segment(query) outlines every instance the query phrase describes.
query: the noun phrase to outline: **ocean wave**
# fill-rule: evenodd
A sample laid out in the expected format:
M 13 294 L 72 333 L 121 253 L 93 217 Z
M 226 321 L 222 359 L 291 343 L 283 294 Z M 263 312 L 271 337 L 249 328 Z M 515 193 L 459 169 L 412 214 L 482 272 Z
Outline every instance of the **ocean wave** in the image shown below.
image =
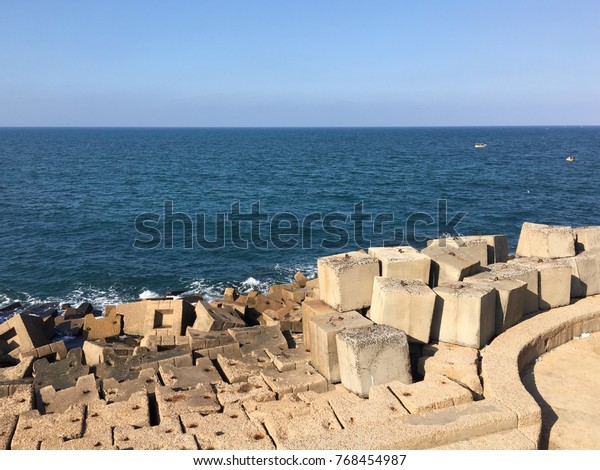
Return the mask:
M 139 299 L 146 299 L 159 298 L 162 296 L 161 295 L 151 290 L 145 289 L 147 290 L 145 290 L 139 294 Z

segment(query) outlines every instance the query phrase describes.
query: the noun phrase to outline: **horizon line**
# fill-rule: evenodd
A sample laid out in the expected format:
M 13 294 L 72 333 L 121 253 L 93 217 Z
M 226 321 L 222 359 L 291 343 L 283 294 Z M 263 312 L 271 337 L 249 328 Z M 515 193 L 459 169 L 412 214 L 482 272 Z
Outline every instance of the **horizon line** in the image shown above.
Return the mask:
M 600 124 L 507 124 L 485 125 L 464 125 L 459 125 L 354 125 L 332 125 L 322 126 L 300 125 L 262 126 L 191 126 L 157 125 L 142 126 L 134 125 L 90 125 L 30 125 L 20 126 L 18 125 L 0 126 L 0 129 L 389 129 L 412 128 L 505 128 L 509 127 L 518 128 L 546 127 L 544 128 L 577 127 L 581 128 L 588 127 L 600 127 Z

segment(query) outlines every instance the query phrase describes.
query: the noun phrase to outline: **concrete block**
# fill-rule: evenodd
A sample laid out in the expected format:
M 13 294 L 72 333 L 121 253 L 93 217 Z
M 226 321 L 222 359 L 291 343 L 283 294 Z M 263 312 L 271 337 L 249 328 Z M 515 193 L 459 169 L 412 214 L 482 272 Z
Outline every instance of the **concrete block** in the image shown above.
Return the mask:
M 475 277 L 465 278 L 464 282 L 486 285 L 495 289 L 496 293 L 496 306 L 495 335 L 498 335 L 520 322 L 525 310 L 525 302 L 528 291 L 526 282 L 515 279 L 495 279 L 491 275 L 489 279 L 479 278 Z
M 27 377 L 31 377 L 32 374 L 34 358 L 32 357 L 23 357 L 17 364 L 13 366 L 0 368 L 0 383 L 11 381 L 23 379 Z
M 516 258 L 508 263 L 511 264 L 522 264 L 536 269 L 539 273 L 538 278 L 538 291 L 539 309 L 542 310 L 568 305 L 570 303 L 571 291 L 571 267 L 561 262 L 556 262 L 552 259 L 536 258 Z
M 21 354 L 45 345 L 49 343 L 46 333 L 46 326 L 43 318 L 32 315 L 18 314 L 10 318 L 0 325 L 0 356 L 7 355 L 16 358 Z
M 470 280 L 478 279 L 497 280 L 519 280 L 527 283 L 527 291 L 525 297 L 524 310 L 524 314 L 530 314 L 539 311 L 539 278 L 537 270 L 533 267 L 520 264 L 515 264 L 499 263 L 488 266 L 489 270 L 470 277 Z
M 237 344 L 232 336 L 226 331 L 214 331 L 206 332 L 188 328 L 185 335 L 188 337 L 189 343 L 192 350 L 199 350 L 208 349 L 235 343 Z
M 302 272 L 298 271 L 294 276 L 294 280 L 298 283 L 299 287 L 302 288 L 306 287 L 308 280 L 308 279 Z
M 408 414 L 408 413 L 394 394 L 388 389 L 387 384 L 384 384 L 371 387 L 369 399 L 365 399 L 361 398 L 342 387 L 345 392 L 337 390 L 326 393 L 330 405 L 334 411 L 336 416 L 344 429 L 377 426 L 389 421 L 394 421 Z
M 197 445 L 193 435 L 183 433 L 179 419 L 176 416 L 162 420 L 159 425 L 150 427 L 136 428 L 132 426 L 117 426 L 114 430 L 114 444 L 117 449 L 122 450 L 126 449 L 139 450 L 197 450 Z
M 160 364 L 172 364 L 178 367 L 193 366 L 192 352 L 189 345 L 179 345 L 162 350 L 152 351 L 141 347 L 134 349 L 134 355 L 127 361 L 130 363 L 134 360 L 138 360 L 141 366 L 158 370 Z
M 14 433 L 17 424 L 18 416 L 14 415 L 4 415 L 0 414 L 0 450 L 9 450 L 12 437 Z
M 432 340 L 476 348 L 480 348 L 487 344 L 493 338 L 495 331 L 496 292 L 492 287 L 467 283 L 456 283 L 438 286 L 434 290 L 437 295 L 436 303 L 432 325 L 431 336 Z
M 340 382 L 341 378 L 336 339 L 336 334 L 345 330 L 367 327 L 373 324 L 371 321 L 355 311 L 348 311 L 350 312 L 327 314 L 313 317 L 310 324 L 311 358 L 311 364 L 328 380 L 333 383 Z
M 108 316 L 97 318 L 92 314 L 88 314 L 84 317 L 83 330 L 83 337 L 87 340 L 93 340 L 120 336 L 122 329 L 122 316 L 117 314 L 116 309 L 110 309 L 108 315 Z
M 326 399 L 317 400 L 306 402 L 292 396 L 288 400 L 256 403 L 247 401 L 243 406 L 251 420 L 258 424 L 263 424 L 276 445 L 277 449 L 285 447 L 287 442 L 293 442 L 301 438 L 309 436 L 318 439 L 341 430 L 341 427 L 334 413 Z
M 522 227 L 516 251 L 516 255 L 522 257 L 532 257 L 561 258 L 575 256 L 575 240 L 572 228 L 567 226 L 555 226 L 525 222 Z
M 296 369 L 283 372 L 270 368 L 261 369 L 261 375 L 267 384 L 276 394 L 279 400 L 284 395 L 293 393 L 297 393 L 307 391 L 313 391 L 318 393 L 322 393 L 328 391 L 328 385 L 327 380 L 312 367 L 308 364 Z
M 260 326 L 241 328 L 233 328 L 228 330 L 229 333 L 240 346 L 242 355 L 250 354 L 254 351 L 263 352 L 265 348 L 278 348 L 283 349 L 287 348 L 287 341 L 278 327 L 274 326 Z
M 276 395 L 259 374 L 258 376 L 250 376 L 247 381 L 229 384 L 221 382 L 215 385 L 218 401 L 223 406 L 235 404 L 242 404 L 247 401 L 260 402 L 276 400 Z
M 483 389 L 479 375 L 479 353 L 478 349 L 444 343 L 439 343 L 431 345 L 426 345 L 423 349 L 423 356 L 419 359 L 417 367 L 419 374 L 425 377 L 443 375 L 469 389 L 478 396 L 483 396 Z
M 2 418 L 10 416 L 17 416 L 22 413 L 31 410 L 35 407 L 34 395 L 31 386 L 16 389 L 9 395 L 0 397 L 0 417 Z
M 88 404 L 87 412 L 85 436 L 90 436 L 101 433 L 104 429 L 111 429 L 117 426 L 133 426 L 138 428 L 148 426 L 150 426 L 150 416 L 148 394 L 144 391 L 139 391 L 132 394 L 128 399 L 112 403 L 101 400 L 93 401 Z
M 431 325 L 435 303 L 436 295 L 422 280 L 406 280 L 394 278 L 377 277 L 374 279 L 373 296 L 369 317 L 374 323 L 388 325 L 404 331 L 410 341 L 421 343 L 429 343 Z
M 506 262 L 509 258 L 508 237 L 505 235 L 476 235 L 472 236 L 462 236 L 461 239 L 467 241 L 479 239 L 486 241 L 488 255 L 487 264 L 500 263 Z
M 189 346 L 190 342 L 189 337 L 185 336 L 167 335 L 146 335 L 140 342 L 140 346 L 148 349 L 153 351 L 157 351 L 166 349 L 170 347 L 179 346 Z
M 154 393 L 155 389 L 160 383 L 155 369 L 143 369 L 138 371 L 132 371 L 132 374 L 136 374 L 134 377 L 120 381 L 114 378 L 106 378 L 101 381 L 103 393 L 105 399 L 108 404 L 113 403 L 127 401 L 135 394 L 141 391 L 149 394 Z
M 93 366 L 107 362 L 113 364 L 124 362 L 133 356 L 137 341 L 130 343 L 118 340 L 106 341 L 105 339 L 86 341 L 83 343 L 82 350 L 86 365 Z
M 379 261 L 381 266 L 381 276 L 403 279 L 413 279 L 420 280 L 426 283 L 429 283 L 431 260 L 429 257 L 420 253 L 415 249 L 411 247 L 370 247 L 368 253 Z
M 450 248 L 462 258 L 473 261 L 478 261 L 481 266 L 486 266 L 488 263 L 488 242 L 482 238 L 462 237 L 454 237 L 452 238 L 444 238 L 429 240 L 428 242 L 428 246 L 436 246 L 444 248 Z
M 397 380 L 407 383 L 412 383 L 412 379 L 407 338 L 404 332 L 385 325 L 371 325 L 373 326 L 357 329 L 349 329 L 336 334 L 341 381 L 344 386 L 359 396 L 368 397 L 370 388 L 375 385 L 383 384 Z
M 81 438 L 83 434 L 85 405 L 73 405 L 63 413 L 42 415 L 36 410 L 27 411 L 20 414 L 14 435 L 11 442 L 11 450 L 38 450 L 42 442 L 57 439 L 67 440 Z
M 61 413 L 65 411 L 73 404 L 85 404 L 95 400 L 99 400 L 99 395 L 95 377 L 92 373 L 78 378 L 75 386 L 73 387 L 57 391 L 52 385 L 41 388 L 38 393 L 40 398 L 41 406 L 41 411 L 46 414 L 51 413 Z
M 588 226 L 575 228 L 573 230 L 576 240 L 576 252 L 578 253 L 592 251 L 600 251 L 600 226 Z
M 199 301 L 195 307 L 196 319 L 193 326 L 193 330 L 204 331 L 220 331 L 238 327 L 245 327 L 246 325 L 243 319 L 234 310 L 233 312 L 222 308 L 216 307 L 204 301 Z
M 45 358 L 39 359 L 33 363 L 34 388 L 37 391 L 49 385 L 53 386 L 55 390 L 63 390 L 68 388 L 75 387 L 79 378 L 90 373 L 89 366 L 82 364 L 82 352 L 81 348 L 76 348 L 68 351 L 67 358 L 51 363 Z
M 198 358 L 196 362 L 195 366 L 181 367 L 177 367 L 167 364 L 159 366 L 160 376 L 164 384 L 176 390 L 188 390 L 194 388 L 200 384 L 209 384 L 221 382 L 221 377 L 209 358 Z
M 571 268 L 571 298 L 580 298 L 595 295 L 600 293 L 600 251 L 584 251 L 576 256 L 569 258 L 564 258 L 560 260 Z
M 311 359 L 310 353 L 306 351 L 304 347 L 297 347 L 294 349 L 283 349 L 267 348 L 265 351 L 278 371 L 283 372 L 297 369 L 309 364 Z
M 235 357 L 219 355 L 217 357 L 217 362 L 224 376 L 229 383 L 233 383 L 246 382 L 251 376 L 259 375 L 261 370 L 265 368 L 275 368 L 264 351 L 260 353 L 248 354 L 244 356 Z
M 230 287 L 229 287 L 225 289 L 223 297 L 224 300 L 229 302 L 233 302 L 237 299 L 238 295 L 234 288 Z
M 202 450 L 274 450 L 275 448 L 264 427 L 251 421 L 241 406 L 230 405 L 224 408 L 223 413 L 204 416 L 197 413 L 187 413 L 180 416 L 185 432 L 194 436 L 198 442 Z
M 55 438 L 41 442 L 40 450 L 81 450 L 85 451 L 96 450 L 117 450 L 117 448 L 113 446 L 112 429 L 109 426 L 101 431 L 93 434 L 94 435 L 85 435 L 82 437 L 65 441 Z
M 55 319 L 55 324 L 54 328 L 56 335 L 63 336 L 78 336 L 82 332 L 84 321 L 83 319 L 66 319 L 62 316 L 57 316 Z
M 119 304 L 115 306 L 117 314 L 123 315 L 123 330 L 125 334 L 143 336 L 151 332 L 158 335 L 184 335 L 187 327 L 193 325 L 195 318 L 194 306 L 182 299 L 151 299 L 125 304 Z
M 340 312 L 364 308 L 370 305 L 372 294 L 373 278 L 379 275 L 379 264 L 378 260 L 362 252 L 357 251 L 348 253 L 318 258 L 318 269 L 319 291 L 321 299 L 336 310 Z
M 311 339 L 310 334 L 310 323 L 313 317 L 324 314 L 333 314 L 337 312 L 335 310 L 321 300 L 305 300 L 302 304 L 302 321 L 304 344 L 306 350 L 310 350 Z
M 442 376 L 433 376 L 429 375 L 424 381 L 408 384 L 396 381 L 388 384 L 389 389 L 393 392 L 410 414 L 424 414 L 435 410 L 468 403 L 474 401 L 470 391 L 446 377 Z
M 234 343 L 228 344 L 222 346 L 218 346 L 210 348 L 204 349 L 200 349 L 193 352 L 195 360 L 201 357 L 206 357 L 212 360 L 216 360 L 219 354 L 226 356 L 231 356 L 236 357 L 241 356 L 241 352 L 238 342 Z
M 161 423 L 165 418 L 174 417 L 190 412 L 205 414 L 215 413 L 221 411 L 221 406 L 217 400 L 216 395 L 212 388 L 209 384 L 200 384 L 195 389 L 185 390 L 175 390 L 166 386 L 160 386 L 156 388 L 156 397 Z
M 431 263 L 430 286 L 433 287 L 443 283 L 462 281 L 465 277 L 476 273 L 480 267 L 479 261 L 461 256 L 455 249 L 449 247 L 429 246 L 420 252 L 431 258 Z

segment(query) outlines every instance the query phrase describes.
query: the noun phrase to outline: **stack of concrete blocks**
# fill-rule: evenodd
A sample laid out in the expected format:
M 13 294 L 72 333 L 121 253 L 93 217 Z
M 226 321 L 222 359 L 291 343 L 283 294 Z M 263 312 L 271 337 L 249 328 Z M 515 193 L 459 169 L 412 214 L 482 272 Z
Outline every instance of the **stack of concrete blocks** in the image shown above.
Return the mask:
M 195 318 L 194 306 L 184 300 L 178 299 L 154 299 L 150 300 L 144 300 L 127 304 L 120 304 L 116 305 L 116 313 L 123 316 L 123 330 L 125 334 L 140 336 L 144 336 L 148 334 L 157 335 L 184 335 L 187 327 L 193 325 Z
M 42 318 L 37 316 L 24 314 L 17 314 L 0 325 L 0 356 L 7 355 L 17 359 L 20 354 L 26 353 L 32 350 L 48 344 L 53 335 L 54 322 L 50 325 Z
M 439 286 L 433 289 L 437 295 L 430 338 L 434 341 L 450 343 L 480 349 L 490 341 L 494 335 L 496 328 L 496 293 L 494 288 L 488 285 L 481 285 L 470 283 L 452 283 Z
M 374 323 L 391 326 L 404 331 L 411 342 L 424 343 L 429 343 L 431 325 L 434 311 L 436 295 L 423 280 L 407 280 L 394 278 L 376 277 L 374 280 L 373 295 L 369 317 Z
M 338 383 L 341 379 L 336 337 L 337 334 L 345 330 L 348 330 L 368 327 L 372 325 L 371 321 L 355 311 L 351 311 L 340 313 L 335 311 L 312 317 L 309 324 L 310 336 L 310 343 L 311 363 L 313 367 L 332 383 Z
M 362 309 L 369 306 L 371 301 L 374 277 L 379 275 L 379 261 L 363 252 L 358 251 L 318 258 L 318 276 L 320 299 L 339 312 L 343 312 Z
M 486 266 L 488 263 L 488 245 L 487 241 L 481 238 L 469 238 L 455 237 L 453 238 L 444 238 L 429 240 L 428 243 L 428 247 L 434 247 L 449 248 L 461 257 L 468 260 L 479 262 L 480 266 Z
M 407 337 L 404 332 L 386 325 L 373 325 L 368 327 L 349 329 L 337 333 L 336 338 L 340 377 L 342 383 L 346 388 L 360 396 L 367 397 L 372 386 L 398 381 L 408 384 L 412 382 L 412 378 Z
M 467 276 L 475 274 L 480 269 L 480 261 L 470 257 L 461 255 L 455 248 L 432 245 L 420 251 L 424 254 L 431 258 L 431 263 L 430 286 L 434 287 L 440 284 L 451 282 L 460 282 Z
M 429 283 L 431 260 L 429 257 L 420 253 L 415 249 L 409 246 L 401 246 L 399 247 L 375 247 L 369 248 L 368 254 L 377 259 L 380 264 L 380 275 L 384 277 L 398 278 L 407 280 L 412 279 L 420 280 L 425 283 Z

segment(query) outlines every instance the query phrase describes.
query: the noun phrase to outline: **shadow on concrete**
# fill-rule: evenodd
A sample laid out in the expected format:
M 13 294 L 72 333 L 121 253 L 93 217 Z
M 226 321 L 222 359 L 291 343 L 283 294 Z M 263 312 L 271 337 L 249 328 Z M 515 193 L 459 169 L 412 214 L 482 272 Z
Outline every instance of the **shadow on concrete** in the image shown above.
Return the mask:
M 552 428 L 558 420 L 558 416 L 557 415 L 547 401 L 542 396 L 537 387 L 535 379 L 535 364 L 531 364 L 521 373 L 521 379 L 526 389 L 536 401 L 540 407 L 542 412 L 542 427 L 539 445 L 539 449 L 546 450 L 549 448 L 549 439 Z

